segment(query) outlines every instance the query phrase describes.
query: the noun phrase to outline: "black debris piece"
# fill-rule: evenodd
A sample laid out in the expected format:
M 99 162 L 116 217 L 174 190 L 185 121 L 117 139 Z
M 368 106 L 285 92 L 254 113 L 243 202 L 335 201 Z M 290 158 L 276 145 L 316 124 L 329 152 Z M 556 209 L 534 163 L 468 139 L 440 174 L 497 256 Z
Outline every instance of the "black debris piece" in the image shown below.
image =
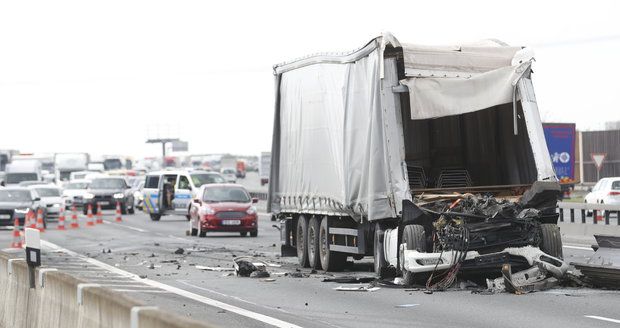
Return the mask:
M 184 254 L 185 250 L 182 248 L 178 248 L 174 253 L 174 254 L 178 254 L 179 255 Z
M 258 271 L 255 271 L 250 274 L 250 278 L 266 278 L 270 277 L 270 274 L 266 271 L 262 271 L 256 270 Z
M 374 281 L 377 279 L 374 277 L 339 277 L 337 278 L 326 278 L 322 280 L 322 282 L 326 282 L 347 283 L 352 283 L 350 284 L 359 283 L 369 283 Z
M 240 260 L 235 262 L 237 267 L 237 275 L 243 277 L 248 277 L 252 274 L 251 273 L 257 270 L 257 267 L 252 263 L 248 261 L 242 260 Z

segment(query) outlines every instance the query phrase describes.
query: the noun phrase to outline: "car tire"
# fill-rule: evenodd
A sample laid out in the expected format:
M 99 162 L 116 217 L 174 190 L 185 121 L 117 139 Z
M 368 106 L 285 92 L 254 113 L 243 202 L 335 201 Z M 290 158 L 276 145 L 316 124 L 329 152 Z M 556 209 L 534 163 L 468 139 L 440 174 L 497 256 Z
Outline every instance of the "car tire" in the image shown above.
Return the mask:
M 327 272 L 330 271 L 342 271 L 346 263 L 347 255 L 346 253 L 337 252 L 329 250 L 328 219 L 326 215 L 321 221 L 320 225 L 319 234 L 319 251 L 322 269 Z
M 206 237 L 206 233 L 208 232 L 204 231 L 201 231 L 203 230 L 199 231 L 199 237 L 203 238 Z
M 159 214 L 150 214 L 150 217 L 152 221 L 159 221 L 161 219 L 161 215 Z
M 540 250 L 551 256 L 561 259 L 563 259 L 563 247 L 561 237 L 560 228 L 555 224 L 541 224 L 541 237 Z
M 319 249 L 320 248 L 319 239 L 321 216 L 313 215 L 310 220 L 308 224 L 307 235 L 307 243 L 308 259 L 310 268 L 315 269 L 321 268 Z
M 382 227 L 379 223 L 376 223 L 375 226 L 374 241 L 373 239 L 374 248 L 373 252 L 374 260 L 374 267 L 375 275 L 379 278 L 384 278 L 385 274 L 388 264 L 385 258 L 384 247 L 384 231 Z
M 298 261 L 301 267 L 309 267 L 308 255 L 307 248 L 307 237 L 308 221 L 304 215 L 300 215 L 297 221 L 296 234 L 296 245 Z
M 87 205 L 83 208 L 83 214 L 86 215 L 88 214 Z
M 198 234 L 198 229 L 194 228 L 191 228 L 191 230 L 190 235 L 193 236 L 197 236 Z
M 132 215 L 135 214 L 135 209 L 132 205 L 132 207 L 128 209 L 128 214 Z
M 250 232 L 250 237 L 257 237 L 258 233 L 258 230 L 255 230 Z
M 423 226 L 419 225 L 406 225 L 403 230 L 402 240 L 402 244 L 406 244 L 406 250 L 416 250 L 420 252 L 426 252 L 426 246 L 425 231 Z M 416 283 L 422 284 L 427 276 L 425 275 L 416 275 L 412 272 L 404 270 L 402 270 L 403 280 L 405 286 L 410 286 Z M 404 260 L 401 257 L 401 264 Z
M 240 232 L 240 236 L 245 237 L 246 237 L 248 233 L 246 232 Z

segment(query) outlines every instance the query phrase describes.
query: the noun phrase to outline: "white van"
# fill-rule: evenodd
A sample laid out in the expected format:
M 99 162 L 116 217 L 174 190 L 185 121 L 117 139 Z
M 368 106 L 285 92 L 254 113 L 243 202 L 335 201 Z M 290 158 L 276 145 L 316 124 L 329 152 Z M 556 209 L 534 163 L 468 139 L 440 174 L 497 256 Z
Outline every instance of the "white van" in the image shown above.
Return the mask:
M 148 213 L 153 221 L 158 221 L 162 215 L 173 214 L 186 216 L 189 221 L 189 211 L 191 201 L 200 187 L 205 184 L 216 183 L 226 183 L 225 179 L 218 173 L 202 171 L 171 170 L 169 171 L 163 171 L 151 172 L 146 175 L 143 192 L 144 196 L 144 201 L 143 208 L 145 213 Z

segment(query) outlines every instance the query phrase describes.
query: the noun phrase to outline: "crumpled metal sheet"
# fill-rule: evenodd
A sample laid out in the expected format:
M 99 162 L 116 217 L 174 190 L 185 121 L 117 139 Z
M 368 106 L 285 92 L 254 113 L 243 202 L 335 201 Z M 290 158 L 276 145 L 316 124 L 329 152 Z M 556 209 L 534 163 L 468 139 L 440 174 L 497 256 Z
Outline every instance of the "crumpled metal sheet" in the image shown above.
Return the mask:
M 583 263 L 575 262 L 571 263 L 586 277 L 587 281 L 595 286 L 605 288 L 620 289 L 620 236 L 602 235 L 594 235 L 599 247 L 587 263 Z

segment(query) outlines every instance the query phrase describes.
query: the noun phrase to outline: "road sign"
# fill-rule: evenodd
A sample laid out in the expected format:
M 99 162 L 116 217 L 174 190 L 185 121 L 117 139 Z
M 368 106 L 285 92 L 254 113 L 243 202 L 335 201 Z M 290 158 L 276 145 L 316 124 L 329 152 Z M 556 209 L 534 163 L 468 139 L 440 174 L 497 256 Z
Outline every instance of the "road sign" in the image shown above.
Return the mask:
M 591 157 L 594 162 L 597 169 L 599 171 L 601 170 L 603 162 L 607 154 L 605 153 L 591 153 Z

